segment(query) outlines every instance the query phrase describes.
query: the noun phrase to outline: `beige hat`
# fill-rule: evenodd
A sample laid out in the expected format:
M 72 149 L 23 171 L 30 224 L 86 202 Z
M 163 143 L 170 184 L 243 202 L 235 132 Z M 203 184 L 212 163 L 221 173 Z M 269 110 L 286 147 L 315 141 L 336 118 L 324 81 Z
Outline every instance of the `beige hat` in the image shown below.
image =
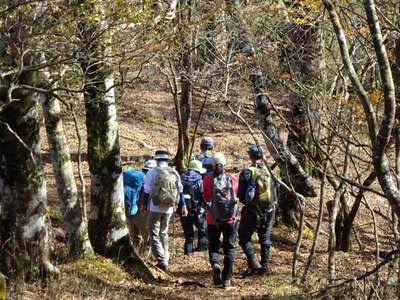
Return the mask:
M 226 162 L 226 159 L 223 153 L 219 152 L 218 152 L 214 154 L 212 158 L 212 164 L 214 167 L 218 164 L 220 164 L 224 166 L 225 166 Z

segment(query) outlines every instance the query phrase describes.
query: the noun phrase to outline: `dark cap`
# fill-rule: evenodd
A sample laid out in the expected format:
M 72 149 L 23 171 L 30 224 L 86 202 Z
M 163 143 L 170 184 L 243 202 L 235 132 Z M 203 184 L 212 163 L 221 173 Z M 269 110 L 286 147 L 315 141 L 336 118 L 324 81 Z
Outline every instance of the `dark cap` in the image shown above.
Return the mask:
M 250 158 L 255 159 L 261 159 L 263 155 L 264 151 L 263 147 L 261 145 L 259 146 L 255 145 L 251 145 L 248 149 L 248 153 Z
M 168 150 L 166 149 L 160 149 L 156 150 L 154 157 L 155 160 L 171 160 L 170 154 Z
M 214 140 L 210 137 L 203 137 L 200 144 L 201 148 L 206 149 L 213 149 L 214 145 Z

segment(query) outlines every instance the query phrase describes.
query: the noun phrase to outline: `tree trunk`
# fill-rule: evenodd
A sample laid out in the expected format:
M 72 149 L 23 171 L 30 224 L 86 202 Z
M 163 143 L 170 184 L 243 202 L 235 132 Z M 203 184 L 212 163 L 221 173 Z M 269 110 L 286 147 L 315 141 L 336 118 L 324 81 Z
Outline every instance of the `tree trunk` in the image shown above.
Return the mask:
M 37 111 L 37 96 L 28 91 L 14 90 L 11 96 L 19 101 L 9 102 L 8 95 L 2 89 L 0 96 L 1 109 L 0 114 L 0 251 L 0 272 L 15 280 L 32 280 L 49 273 L 58 273 L 58 269 L 51 264 L 49 256 L 51 230 L 47 215 L 47 197 L 46 184 L 43 177 L 40 158 L 40 144 L 39 137 L 40 121 Z M 37 82 L 38 72 L 22 72 L 19 84 L 28 84 L 34 86 Z M 2 86 L 10 86 L 10 82 L 6 80 Z
M 313 181 L 304 171 L 296 157 L 288 150 L 279 134 L 271 114 L 272 111 L 268 96 L 265 94 L 266 86 L 263 74 L 256 61 L 254 47 L 252 44 L 251 39 L 246 29 L 246 25 L 242 17 L 237 0 L 226 0 L 228 8 L 228 12 L 231 17 L 234 24 L 231 30 L 235 30 L 234 39 L 229 43 L 232 51 L 241 53 L 247 55 L 250 59 L 242 59 L 241 62 L 244 63 L 250 74 L 250 85 L 252 89 L 256 111 L 256 115 L 259 120 L 260 128 L 269 151 L 281 170 L 281 175 L 287 185 L 292 188 L 297 192 L 305 196 L 316 197 L 316 193 Z M 299 210 L 294 193 L 286 193 L 279 197 L 279 210 L 285 214 L 284 221 L 289 225 L 298 224 L 298 214 Z
M 292 130 L 289 132 L 287 144 L 290 150 L 301 163 L 304 170 L 310 175 L 318 175 L 312 165 L 313 161 L 319 161 L 322 165 L 322 158 L 315 143 L 322 139 L 323 131 L 320 124 L 321 116 L 317 114 L 321 111 L 319 106 L 322 105 L 315 98 L 318 94 L 323 95 L 325 82 L 323 74 L 324 62 L 322 51 L 323 47 L 323 40 L 321 36 L 322 28 L 320 24 L 301 24 L 300 23 L 286 23 L 283 27 L 287 37 L 289 45 L 283 49 L 281 56 L 281 64 L 284 72 L 288 73 L 290 76 L 287 87 L 289 91 L 289 102 L 291 109 L 289 123 Z M 299 91 L 299 87 L 290 88 L 297 80 L 307 87 Z
M 180 70 L 181 69 L 180 75 L 181 91 L 179 108 L 180 110 L 181 121 L 178 125 L 179 129 L 179 140 L 177 152 L 175 159 L 176 164 L 178 172 L 183 172 L 187 165 L 189 159 L 190 143 L 190 128 L 192 112 L 192 96 L 193 92 L 191 80 L 192 63 L 191 58 L 192 56 L 189 45 L 184 47 L 184 52 L 182 55 Z
M 48 95 L 42 94 L 43 100 L 43 107 L 46 123 L 46 129 L 53 167 L 53 169 L 57 185 L 57 189 L 60 201 L 61 212 L 63 217 L 64 228 L 70 253 L 73 257 L 80 256 L 85 257 L 93 252 L 88 235 L 87 222 L 84 218 L 75 180 L 68 144 L 61 117 L 61 111 L 59 102 L 56 98 L 52 98 Z
M 81 62 L 84 73 L 84 96 L 86 119 L 89 170 L 91 175 L 91 206 L 88 225 L 89 235 L 94 251 L 102 255 L 108 256 L 116 259 L 132 272 L 146 281 L 154 281 L 155 277 L 135 252 L 131 244 L 125 216 L 121 158 L 120 153 L 113 73 L 112 64 L 106 57 L 111 57 L 111 35 L 104 21 L 100 23 L 89 21 L 83 26 L 82 41 L 87 55 Z
M 192 55 L 193 57 L 192 48 L 192 29 L 190 29 L 191 15 L 191 1 L 188 0 L 180 5 L 185 8 L 181 11 L 177 20 L 178 34 L 182 48 L 180 55 L 180 63 L 176 68 L 179 72 L 181 93 L 179 101 L 180 101 L 178 108 L 180 111 L 180 118 L 177 118 L 179 131 L 178 140 L 179 138 L 177 153 L 175 159 L 176 166 L 179 173 L 183 172 L 187 166 L 189 158 L 190 146 L 190 129 L 192 113 L 192 100 L 193 96 L 192 75 L 193 66 Z

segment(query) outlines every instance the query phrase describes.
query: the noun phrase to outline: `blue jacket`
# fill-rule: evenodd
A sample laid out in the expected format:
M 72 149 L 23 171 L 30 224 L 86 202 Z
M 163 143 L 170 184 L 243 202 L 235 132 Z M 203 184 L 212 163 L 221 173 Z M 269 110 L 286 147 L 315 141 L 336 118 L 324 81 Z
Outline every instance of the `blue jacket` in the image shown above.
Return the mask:
M 201 174 L 193 170 L 189 169 L 189 170 L 182 174 L 181 177 L 182 184 L 185 186 L 185 183 L 189 183 L 195 185 L 193 186 L 194 192 L 194 197 L 196 201 L 200 203 L 203 202 L 203 182 Z M 185 199 L 185 202 L 187 207 L 191 207 L 190 199 Z

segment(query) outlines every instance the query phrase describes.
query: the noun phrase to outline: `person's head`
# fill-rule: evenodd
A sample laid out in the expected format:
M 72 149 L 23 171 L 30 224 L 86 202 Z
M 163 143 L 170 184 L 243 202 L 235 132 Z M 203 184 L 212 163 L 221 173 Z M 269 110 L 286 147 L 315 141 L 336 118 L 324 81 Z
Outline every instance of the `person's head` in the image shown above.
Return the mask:
M 152 159 L 145 161 L 143 168 L 142 166 L 142 170 L 145 174 L 151 169 L 157 167 L 157 163 L 156 160 Z
M 210 137 L 206 137 L 206 136 L 201 139 L 200 146 L 201 151 L 203 151 L 212 150 L 214 147 L 214 140 Z
M 251 145 L 248 149 L 248 153 L 249 157 L 252 161 L 257 161 L 261 159 L 262 159 L 264 151 L 263 147 L 260 144 L 259 146 L 255 145 Z
M 193 170 L 201 174 L 205 173 L 207 170 L 203 168 L 202 163 L 201 161 L 197 160 L 191 160 L 189 163 L 188 169 L 191 170 Z
M 226 159 L 223 153 L 219 152 L 218 152 L 214 154 L 212 158 L 212 164 L 214 172 L 214 174 L 221 174 L 223 171 L 226 164 Z
M 162 148 L 157 150 L 156 151 L 154 156 L 154 160 L 156 160 L 157 164 L 160 164 L 162 162 L 167 162 L 171 160 L 171 157 L 169 151 L 166 149 Z

